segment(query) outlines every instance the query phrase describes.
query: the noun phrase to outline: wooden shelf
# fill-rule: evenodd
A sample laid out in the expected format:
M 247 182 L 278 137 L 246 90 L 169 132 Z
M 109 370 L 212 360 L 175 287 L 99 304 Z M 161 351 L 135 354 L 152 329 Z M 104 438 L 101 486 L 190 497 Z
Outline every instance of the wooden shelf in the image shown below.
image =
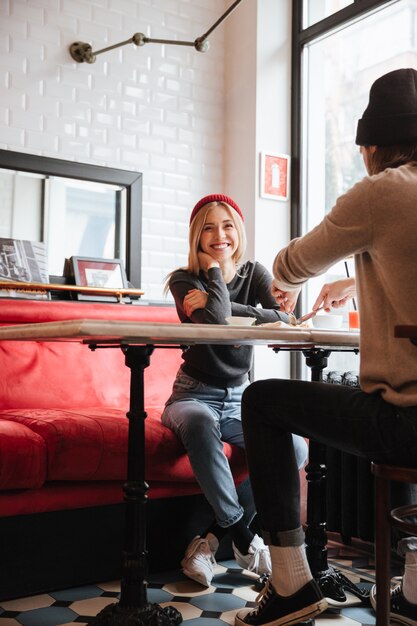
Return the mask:
M 144 293 L 143 290 L 132 288 L 105 288 L 63 284 L 11 281 L 0 281 L 0 290 L 21 290 L 26 292 L 31 291 L 35 293 L 47 293 L 53 291 L 62 291 L 78 293 L 86 295 L 104 295 L 117 297 L 120 302 L 124 301 L 122 297 L 131 296 L 141 297 Z

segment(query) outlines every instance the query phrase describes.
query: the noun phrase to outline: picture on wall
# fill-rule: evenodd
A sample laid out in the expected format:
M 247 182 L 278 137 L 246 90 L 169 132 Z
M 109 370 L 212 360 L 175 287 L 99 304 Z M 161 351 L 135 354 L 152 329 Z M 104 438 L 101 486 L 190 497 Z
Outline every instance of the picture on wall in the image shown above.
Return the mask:
M 267 198 L 283 201 L 287 201 L 289 197 L 290 156 L 285 154 L 261 153 L 260 174 L 260 197 Z

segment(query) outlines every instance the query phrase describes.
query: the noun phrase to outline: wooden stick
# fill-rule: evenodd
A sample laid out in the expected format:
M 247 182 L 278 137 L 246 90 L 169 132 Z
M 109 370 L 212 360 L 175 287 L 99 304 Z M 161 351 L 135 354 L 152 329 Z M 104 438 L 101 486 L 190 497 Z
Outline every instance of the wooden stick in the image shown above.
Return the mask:
M 346 260 L 345 259 L 344 263 L 347 277 L 350 278 L 350 272 L 349 274 L 348 264 Z M 355 311 L 357 311 L 357 306 L 355 300 L 355 298 L 352 298 L 352 300 L 353 306 Z
M 37 291 L 41 292 L 56 291 L 68 291 L 87 294 L 97 294 L 115 296 L 121 301 L 122 297 L 131 295 L 140 296 L 144 294 L 144 291 L 136 288 L 113 288 L 97 287 L 74 285 L 32 282 L 10 281 L 4 281 L 0 281 L 0 289 Z

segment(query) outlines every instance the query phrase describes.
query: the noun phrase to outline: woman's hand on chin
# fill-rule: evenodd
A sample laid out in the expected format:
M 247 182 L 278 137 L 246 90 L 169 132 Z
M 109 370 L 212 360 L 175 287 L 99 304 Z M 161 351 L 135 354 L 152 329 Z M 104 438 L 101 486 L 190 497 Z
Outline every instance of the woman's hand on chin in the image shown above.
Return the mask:
M 213 257 L 207 253 L 199 250 L 198 254 L 199 264 L 201 269 L 205 272 L 214 267 L 220 267 L 220 263 Z

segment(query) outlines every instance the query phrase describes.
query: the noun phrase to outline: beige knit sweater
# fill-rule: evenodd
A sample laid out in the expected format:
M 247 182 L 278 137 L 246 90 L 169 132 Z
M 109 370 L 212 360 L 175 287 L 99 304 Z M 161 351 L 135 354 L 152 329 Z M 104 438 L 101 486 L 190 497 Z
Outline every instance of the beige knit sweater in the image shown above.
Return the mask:
M 279 252 L 274 262 L 273 271 L 279 287 L 284 290 L 302 285 L 309 278 L 323 273 L 336 262 L 354 253 L 361 330 L 360 337 L 360 381 L 362 389 L 369 393 L 379 391 L 387 402 L 400 406 L 417 406 L 417 348 L 407 339 L 394 338 L 394 326 L 398 324 L 417 324 L 417 162 L 385 171 L 377 175 L 365 178 L 337 200 L 336 204 L 319 225 L 303 237 L 292 240 L 288 246 Z

